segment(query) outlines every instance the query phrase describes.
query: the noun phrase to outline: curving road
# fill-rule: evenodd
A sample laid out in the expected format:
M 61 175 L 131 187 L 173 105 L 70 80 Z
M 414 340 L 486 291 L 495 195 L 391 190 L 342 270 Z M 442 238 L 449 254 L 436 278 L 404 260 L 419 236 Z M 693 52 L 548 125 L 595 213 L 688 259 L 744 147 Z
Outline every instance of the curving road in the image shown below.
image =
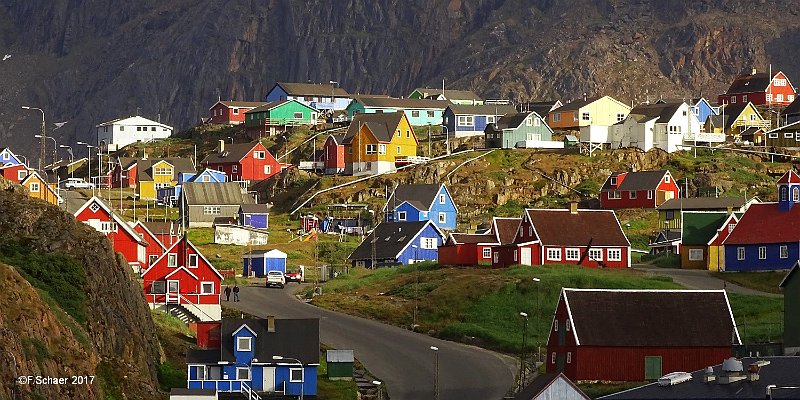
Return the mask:
M 515 363 L 513 359 L 479 348 L 442 340 L 373 321 L 315 307 L 297 300 L 292 294 L 295 285 L 283 290 L 251 286 L 242 288 L 240 303 L 223 302 L 223 304 L 260 317 L 271 315 L 281 318 L 320 318 L 320 337 L 322 342 L 337 349 L 353 349 L 357 358 L 379 379 L 385 382 L 391 400 L 417 400 L 434 398 L 434 353 L 430 346 L 438 346 L 440 394 L 439 400 L 500 400 L 513 384 Z

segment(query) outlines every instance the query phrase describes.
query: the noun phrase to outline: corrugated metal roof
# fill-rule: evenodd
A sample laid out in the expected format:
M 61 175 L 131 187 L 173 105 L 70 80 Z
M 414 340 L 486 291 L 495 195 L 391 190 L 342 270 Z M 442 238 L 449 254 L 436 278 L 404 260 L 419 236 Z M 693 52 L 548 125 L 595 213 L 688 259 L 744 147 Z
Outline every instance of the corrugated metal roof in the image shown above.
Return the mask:
M 241 188 L 237 182 L 225 182 L 221 183 L 213 182 L 190 182 L 183 185 L 183 192 L 187 199 L 188 205 L 230 205 L 255 204 L 255 200 L 249 195 L 243 192 Z
M 327 350 L 326 355 L 326 360 L 328 363 L 333 362 L 354 362 L 354 350 Z

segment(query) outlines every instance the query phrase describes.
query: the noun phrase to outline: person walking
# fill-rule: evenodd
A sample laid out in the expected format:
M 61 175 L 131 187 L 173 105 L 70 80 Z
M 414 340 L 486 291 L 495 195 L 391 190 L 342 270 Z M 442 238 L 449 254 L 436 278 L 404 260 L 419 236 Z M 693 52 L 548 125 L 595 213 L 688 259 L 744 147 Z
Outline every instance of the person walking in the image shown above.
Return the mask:
M 232 291 L 230 287 L 231 286 L 226 286 L 225 290 L 224 290 L 226 297 L 226 301 L 230 301 L 231 291 Z
M 233 290 L 234 298 L 234 302 L 239 302 L 239 292 L 240 290 L 237 284 L 235 284 Z

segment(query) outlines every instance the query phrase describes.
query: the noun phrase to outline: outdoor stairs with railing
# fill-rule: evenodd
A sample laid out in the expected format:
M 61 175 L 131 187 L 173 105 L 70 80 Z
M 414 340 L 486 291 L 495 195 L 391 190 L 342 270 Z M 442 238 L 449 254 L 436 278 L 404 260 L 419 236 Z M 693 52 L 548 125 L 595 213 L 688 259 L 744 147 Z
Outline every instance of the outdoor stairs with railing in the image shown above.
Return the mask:
M 169 304 L 167 307 L 168 313 L 174 316 L 186 324 L 197 322 L 200 320 L 197 317 L 182 305 L 178 304 Z
M 245 396 L 246 396 L 248 400 L 261 400 L 261 396 L 254 390 L 250 388 L 250 386 L 243 381 L 241 382 L 242 392 Z

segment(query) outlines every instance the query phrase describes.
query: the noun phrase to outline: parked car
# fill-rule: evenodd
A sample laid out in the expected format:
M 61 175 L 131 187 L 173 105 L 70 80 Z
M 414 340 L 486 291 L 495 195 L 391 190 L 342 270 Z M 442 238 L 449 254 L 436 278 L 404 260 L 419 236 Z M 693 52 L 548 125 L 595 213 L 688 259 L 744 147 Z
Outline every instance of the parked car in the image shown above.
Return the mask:
M 67 178 L 62 184 L 63 188 L 68 189 L 88 189 L 96 187 L 93 183 L 87 182 L 80 178 Z
M 266 286 L 269 287 L 278 286 L 276 287 L 284 288 L 286 281 L 285 277 L 283 272 L 279 271 L 269 271 L 267 275 L 266 282 Z
M 296 270 L 298 271 L 290 272 L 286 272 L 285 277 L 287 282 L 293 282 L 302 283 L 303 281 L 303 276 L 301 270 Z

